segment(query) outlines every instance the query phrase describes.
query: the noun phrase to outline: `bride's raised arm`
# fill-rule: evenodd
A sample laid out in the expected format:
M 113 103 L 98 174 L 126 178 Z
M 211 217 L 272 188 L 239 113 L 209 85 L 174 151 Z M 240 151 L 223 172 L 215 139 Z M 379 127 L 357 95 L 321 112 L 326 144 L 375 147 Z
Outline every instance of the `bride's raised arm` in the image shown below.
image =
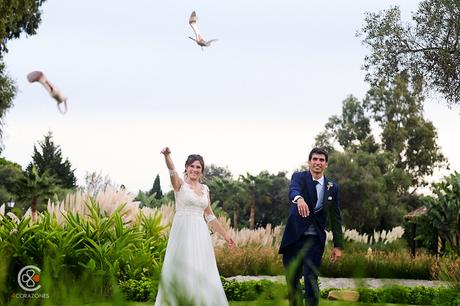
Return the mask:
M 170 178 L 173 188 L 176 192 L 179 191 L 180 188 L 182 184 L 182 180 L 179 176 L 176 170 L 173 162 L 170 156 L 171 152 L 169 148 L 170 147 L 164 147 L 161 152 L 164 156 L 165 158 L 165 162 L 169 172 Z

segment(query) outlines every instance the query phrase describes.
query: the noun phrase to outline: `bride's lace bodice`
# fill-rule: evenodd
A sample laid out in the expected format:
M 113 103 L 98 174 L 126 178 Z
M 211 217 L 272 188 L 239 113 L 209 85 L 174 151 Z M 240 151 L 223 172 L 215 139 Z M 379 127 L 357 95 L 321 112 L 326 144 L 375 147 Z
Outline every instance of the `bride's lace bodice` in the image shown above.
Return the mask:
M 180 187 L 179 191 L 175 192 L 175 201 L 176 215 L 198 215 L 203 216 L 204 209 L 208 206 L 209 202 L 209 190 L 206 185 L 202 185 L 202 194 L 200 195 L 195 192 L 189 184 L 184 181 Z

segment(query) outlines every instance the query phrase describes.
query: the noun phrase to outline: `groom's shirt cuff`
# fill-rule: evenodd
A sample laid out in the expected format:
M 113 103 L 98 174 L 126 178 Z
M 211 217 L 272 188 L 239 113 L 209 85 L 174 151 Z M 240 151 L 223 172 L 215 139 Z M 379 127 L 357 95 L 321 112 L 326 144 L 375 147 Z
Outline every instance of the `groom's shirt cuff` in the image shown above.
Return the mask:
M 296 201 L 300 198 L 304 198 L 302 196 L 298 195 L 296 196 L 295 196 L 292 202 L 295 204 L 297 204 Z

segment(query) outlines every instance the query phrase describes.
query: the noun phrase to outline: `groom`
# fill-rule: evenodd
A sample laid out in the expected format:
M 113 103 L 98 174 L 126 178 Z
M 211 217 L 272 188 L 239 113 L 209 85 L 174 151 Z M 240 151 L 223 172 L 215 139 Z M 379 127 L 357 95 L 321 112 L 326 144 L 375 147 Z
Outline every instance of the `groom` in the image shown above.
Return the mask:
M 332 230 L 334 247 L 331 254 L 333 263 L 340 259 L 343 238 L 339 202 L 339 194 L 338 185 L 324 176 L 324 172 L 328 164 L 328 153 L 320 148 L 315 148 L 309 154 L 308 171 L 293 173 L 289 190 L 289 198 L 291 202 L 290 211 L 284 232 L 279 251 L 283 256 L 283 264 L 286 270 L 286 276 L 289 293 L 290 306 L 298 306 L 303 304 L 300 283 L 300 277 L 304 274 L 306 306 L 318 305 L 319 294 L 318 277 L 319 269 L 325 246 L 326 237 L 325 228 L 328 219 Z

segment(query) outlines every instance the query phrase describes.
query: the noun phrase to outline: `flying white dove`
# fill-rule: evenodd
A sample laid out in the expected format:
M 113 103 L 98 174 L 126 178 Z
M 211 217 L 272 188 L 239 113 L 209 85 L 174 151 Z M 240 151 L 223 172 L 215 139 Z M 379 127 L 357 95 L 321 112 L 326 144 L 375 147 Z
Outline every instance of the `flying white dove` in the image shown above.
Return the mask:
M 208 47 L 210 46 L 212 42 L 217 41 L 217 39 L 212 39 L 208 41 L 207 42 L 204 38 L 200 33 L 198 29 L 197 22 L 198 19 L 195 11 L 193 11 L 189 19 L 189 23 L 193 30 L 196 38 L 188 37 L 193 40 L 203 49 L 203 47 Z
M 43 72 L 39 71 L 34 71 L 30 73 L 27 76 L 28 81 L 32 83 L 34 82 L 38 82 L 42 84 L 51 96 L 56 100 L 58 104 L 57 104 L 59 111 L 64 115 L 67 111 L 67 98 L 61 94 L 59 90 L 47 79 Z M 60 104 L 63 103 L 64 105 L 64 110 L 61 109 Z

